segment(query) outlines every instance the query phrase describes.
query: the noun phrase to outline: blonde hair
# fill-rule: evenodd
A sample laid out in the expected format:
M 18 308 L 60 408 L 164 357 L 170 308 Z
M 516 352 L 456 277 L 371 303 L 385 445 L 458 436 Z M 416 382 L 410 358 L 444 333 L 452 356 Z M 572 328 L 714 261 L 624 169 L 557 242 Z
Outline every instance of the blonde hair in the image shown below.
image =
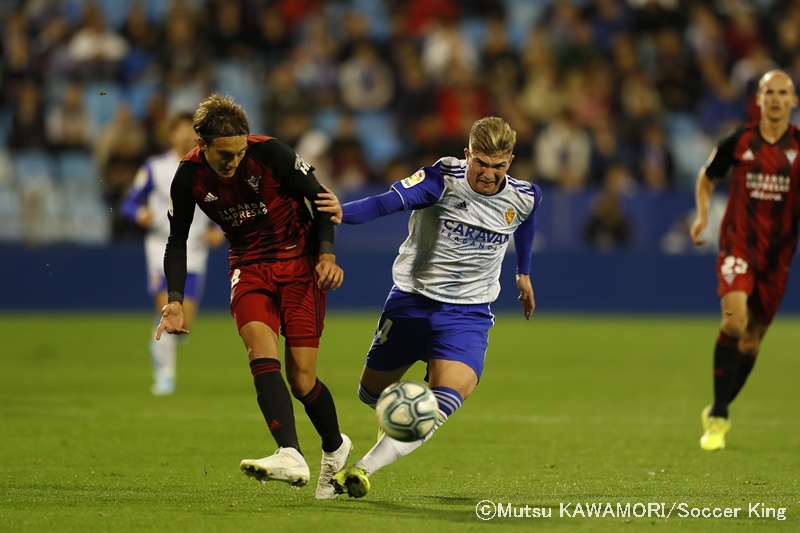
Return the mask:
M 201 102 L 193 117 L 193 126 L 198 135 L 210 144 L 214 138 L 232 136 L 249 135 L 249 124 L 245 111 L 229 96 L 222 96 L 218 93 L 214 93 Z
M 472 126 L 469 137 L 469 147 L 470 151 L 478 151 L 488 154 L 494 154 L 499 153 L 512 154 L 516 141 L 516 133 L 509 125 L 506 121 L 498 117 L 486 117 L 476 121 Z

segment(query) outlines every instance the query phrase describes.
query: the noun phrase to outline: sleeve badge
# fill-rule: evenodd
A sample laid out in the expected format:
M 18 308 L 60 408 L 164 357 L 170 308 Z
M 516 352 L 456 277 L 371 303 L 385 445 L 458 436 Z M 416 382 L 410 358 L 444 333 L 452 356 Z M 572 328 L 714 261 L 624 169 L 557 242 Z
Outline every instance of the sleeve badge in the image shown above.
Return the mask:
M 424 170 L 419 170 L 407 178 L 400 181 L 402 186 L 407 189 L 412 187 L 422 182 L 425 178 L 425 174 Z

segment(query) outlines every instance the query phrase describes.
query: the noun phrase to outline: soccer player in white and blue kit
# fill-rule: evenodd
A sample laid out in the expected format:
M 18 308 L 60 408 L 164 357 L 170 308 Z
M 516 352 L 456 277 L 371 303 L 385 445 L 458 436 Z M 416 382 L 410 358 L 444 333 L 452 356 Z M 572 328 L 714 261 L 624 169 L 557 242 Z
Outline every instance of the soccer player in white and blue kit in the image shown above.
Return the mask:
M 192 127 L 193 115 L 189 113 L 175 115 L 170 124 L 170 139 L 171 149 L 167 152 L 149 158 L 139 170 L 132 185 L 122 202 L 121 209 L 125 216 L 146 230 L 145 247 L 149 293 L 155 299 L 156 325 L 161 317 L 161 310 L 167 303 L 167 291 L 163 265 L 166 244 L 169 236 L 170 227 L 167 215 L 172 180 L 183 156 L 195 147 L 197 135 Z M 198 207 L 195 213 L 195 222 L 192 226 L 187 244 L 187 265 L 186 298 L 184 310 L 188 330 L 195 315 L 202 296 L 209 249 L 209 245 L 217 246 L 224 238 L 218 227 L 210 221 Z M 156 341 L 153 334 L 150 343 L 150 351 L 153 365 L 154 383 L 150 391 L 156 395 L 172 394 L 175 388 L 176 359 L 178 340 L 178 335 L 167 335 Z
M 335 491 L 362 498 L 370 488 L 369 476 L 420 446 L 444 423 L 473 391 L 481 376 L 488 343 L 488 333 L 495 320 L 490 308 L 500 291 L 500 271 L 509 240 L 513 236 L 517 253 L 516 283 L 524 315 L 528 320 L 536 307 L 529 275 L 535 227 L 535 211 L 541 200 L 541 189 L 532 183 L 516 180 L 507 174 L 517 135 L 502 118 L 488 117 L 473 123 L 464 159 L 446 157 L 398 182 L 386 193 L 341 205 L 319 208 L 333 214 L 332 221 L 347 224 L 359 224 L 400 211 L 413 210 L 409 223 L 409 236 L 401 246 L 392 271 L 394 284 L 387 299 L 360 379 L 359 398 L 373 409 L 383 388 L 401 379 L 405 372 L 418 360 L 427 362 L 428 382 L 439 403 L 438 423 L 424 439 L 412 443 L 401 442 L 384 435 L 362 459 L 333 476 Z M 325 198 L 316 202 L 324 206 Z

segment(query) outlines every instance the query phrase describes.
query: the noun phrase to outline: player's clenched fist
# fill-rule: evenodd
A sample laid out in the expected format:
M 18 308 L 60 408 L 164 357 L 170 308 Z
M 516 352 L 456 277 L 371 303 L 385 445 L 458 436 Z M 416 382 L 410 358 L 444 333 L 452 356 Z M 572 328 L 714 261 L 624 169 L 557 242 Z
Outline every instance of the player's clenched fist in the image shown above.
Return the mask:
M 327 289 L 335 290 L 339 288 L 343 282 L 343 270 L 335 263 L 335 255 L 331 254 L 321 254 L 320 259 L 316 267 L 316 271 L 318 275 L 318 288 Z

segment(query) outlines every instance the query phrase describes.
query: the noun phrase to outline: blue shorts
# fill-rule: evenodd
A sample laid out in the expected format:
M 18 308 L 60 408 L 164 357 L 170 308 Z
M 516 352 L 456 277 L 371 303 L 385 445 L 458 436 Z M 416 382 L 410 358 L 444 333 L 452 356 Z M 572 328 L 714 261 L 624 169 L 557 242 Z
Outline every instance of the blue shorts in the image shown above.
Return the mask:
M 184 290 L 184 296 L 194 300 L 199 303 L 202 298 L 204 283 L 204 275 L 191 272 L 187 274 Z M 155 297 L 156 294 L 167 291 L 167 284 L 165 276 L 162 275 L 159 282 L 151 285 L 151 296 Z M 152 291 L 152 287 L 156 287 L 156 291 Z
M 462 362 L 474 370 L 479 380 L 482 373 L 488 342 L 488 332 L 496 320 L 488 304 L 461 305 L 441 303 L 420 295 L 405 293 L 393 287 L 388 297 L 378 324 L 378 328 L 365 362 L 368 368 L 379 371 L 390 371 L 410 365 L 418 361 L 427 362 L 431 359 L 442 359 Z

